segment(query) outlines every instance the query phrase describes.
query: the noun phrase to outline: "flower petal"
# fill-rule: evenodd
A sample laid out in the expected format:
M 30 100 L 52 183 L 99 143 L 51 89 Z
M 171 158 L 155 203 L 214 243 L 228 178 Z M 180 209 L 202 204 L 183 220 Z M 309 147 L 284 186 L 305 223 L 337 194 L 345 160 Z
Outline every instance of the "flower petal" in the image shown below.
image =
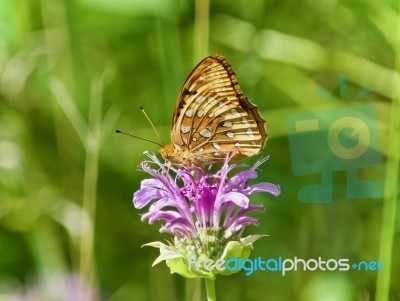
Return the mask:
M 266 182 L 262 182 L 264 183 L 260 183 L 252 185 L 243 190 L 242 193 L 249 195 L 260 192 L 267 192 L 277 196 L 281 193 L 280 187 L 281 186 Z
M 243 208 L 238 210 L 232 217 L 230 217 L 224 225 L 225 228 L 228 228 L 240 218 L 250 211 L 256 210 L 260 211 L 264 211 L 264 207 L 261 205 L 250 205 L 246 208 Z
M 161 233 L 168 233 L 173 235 L 174 236 L 181 238 L 185 237 L 188 238 L 191 236 L 191 232 L 190 234 L 187 228 L 180 225 L 176 225 L 172 227 L 170 227 L 162 226 L 159 231 Z
M 233 176 L 228 182 L 226 186 L 225 185 L 225 190 L 230 190 L 234 187 L 238 185 L 247 181 L 249 180 L 247 179 L 255 179 L 257 176 L 257 172 L 254 170 L 245 170 L 247 171 L 242 171 Z
M 224 193 L 216 202 L 215 207 L 221 206 L 224 203 L 228 202 L 232 202 L 236 204 L 238 206 L 243 208 L 247 208 L 249 203 L 249 199 L 245 194 L 238 192 L 227 192 L 229 193 Z
M 230 233 L 234 234 L 242 229 L 246 226 L 250 224 L 258 225 L 258 220 L 255 218 L 247 216 L 242 216 L 235 220 L 234 223 L 232 223 L 230 227 L 226 229 L 226 232 L 230 234 Z
M 153 178 L 151 179 L 145 179 L 141 181 L 141 189 L 149 187 L 154 188 L 162 189 L 164 186 L 164 184 L 160 181 L 157 179 Z
M 177 208 L 177 202 L 173 199 L 168 197 L 164 197 L 151 204 L 149 208 L 149 212 L 156 213 L 160 211 L 162 209 L 167 206 L 169 206 Z
M 162 196 L 161 191 L 157 189 L 148 187 L 140 189 L 134 193 L 133 201 L 135 208 L 140 209 L 144 207 L 152 201 L 152 200 L 161 198 Z
M 179 213 L 175 211 L 160 211 L 156 213 L 151 215 L 151 216 L 149 219 L 149 224 L 153 224 L 155 221 L 160 220 L 164 220 L 168 222 L 169 222 L 181 216 L 180 213 Z
M 195 226 L 187 219 L 183 217 L 179 217 L 169 222 L 165 225 L 166 228 L 170 228 L 174 227 L 185 228 L 190 229 L 195 235 L 196 231 Z

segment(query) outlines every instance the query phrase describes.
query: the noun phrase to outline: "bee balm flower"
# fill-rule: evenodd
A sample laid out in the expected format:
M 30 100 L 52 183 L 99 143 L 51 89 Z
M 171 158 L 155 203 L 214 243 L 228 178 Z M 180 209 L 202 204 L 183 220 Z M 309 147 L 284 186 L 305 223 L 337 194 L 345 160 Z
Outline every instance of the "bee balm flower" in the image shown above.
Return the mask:
M 147 153 L 149 160 L 141 162 L 141 169 L 152 177 L 142 181 L 140 189 L 135 192 L 133 199 L 134 206 L 139 209 L 149 206 L 148 211 L 142 215 L 142 221 L 147 221 L 151 224 L 158 220 L 165 221 L 159 232 L 168 232 L 173 235 L 173 239 L 168 245 L 160 242 L 154 242 L 145 245 L 160 248 L 160 255 L 156 260 L 153 265 L 165 260 L 172 273 L 176 272 L 186 277 L 200 277 L 214 279 L 216 273 L 231 274 L 232 271 L 217 269 L 209 270 L 203 265 L 194 270 L 188 267 L 189 260 L 215 260 L 222 259 L 226 260 L 233 257 L 244 259 L 250 255 L 253 242 L 264 235 L 253 235 L 243 238 L 241 236 L 244 228 L 251 224 L 258 225 L 258 220 L 246 214 L 252 211 L 263 211 L 264 207 L 260 205 L 250 205 L 249 200 L 250 195 L 261 192 L 266 192 L 276 196 L 280 194 L 279 186 L 269 183 L 248 184 L 248 180 L 257 178 L 257 169 L 267 158 L 261 159 L 249 168 L 238 171 L 244 165 L 228 164 L 232 156 L 228 156 L 220 169 L 215 173 L 211 172 L 212 166 L 208 167 L 205 171 L 198 166 L 177 168 L 160 162 L 156 156 Z M 228 175 L 231 171 L 237 171 L 232 177 Z

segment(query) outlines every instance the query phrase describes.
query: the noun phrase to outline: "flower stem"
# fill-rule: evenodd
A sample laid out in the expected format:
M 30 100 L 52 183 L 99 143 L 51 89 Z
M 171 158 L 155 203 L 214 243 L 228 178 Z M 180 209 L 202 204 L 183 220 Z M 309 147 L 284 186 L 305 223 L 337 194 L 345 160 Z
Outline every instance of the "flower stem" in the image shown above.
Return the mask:
M 215 288 L 214 284 L 214 280 L 206 279 L 205 278 L 206 291 L 207 297 L 207 301 L 216 301 Z

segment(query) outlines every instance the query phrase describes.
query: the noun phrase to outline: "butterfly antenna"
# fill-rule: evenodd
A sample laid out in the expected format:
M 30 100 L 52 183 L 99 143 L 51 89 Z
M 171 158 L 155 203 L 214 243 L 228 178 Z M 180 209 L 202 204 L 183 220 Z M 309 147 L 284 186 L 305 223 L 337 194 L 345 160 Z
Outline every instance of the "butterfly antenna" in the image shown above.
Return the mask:
M 145 111 L 143 107 L 144 106 L 140 106 L 140 108 L 142 112 L 145 116 L 146 118 L 149 122 L 151 126 L 155 132 L 159 140 L 161 141 L 163 147 L 164 145 L 165 147 L 165 144 L 161 138 L 158 132 L 153 124 L 151 120 Z
M 136 136 L 130 134 L 119 130 L 116 130 L 116 133 L 120 133 L 134 138 L 142 140 L 158 145 L 162 147 L 164 147 L 164 145 L 161 145 L 161 144 L 151 140 Z

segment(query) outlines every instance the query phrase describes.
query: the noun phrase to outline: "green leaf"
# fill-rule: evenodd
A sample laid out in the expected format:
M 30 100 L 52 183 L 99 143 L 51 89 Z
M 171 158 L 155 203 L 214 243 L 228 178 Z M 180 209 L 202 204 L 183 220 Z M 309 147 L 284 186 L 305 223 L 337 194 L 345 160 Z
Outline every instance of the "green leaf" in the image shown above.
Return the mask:
M 148 246 L 157 248 L 161 248 L 161 246 L 165 245 L 164 243 L 157 241 L 153 241 L 155 242 L 152 242 L 142 245 L 142 247 L 146 247 Z
M 170 268 L 171 274 L 176 273 L 186 278 L 200 278 L 215 279 L 215 275 L 211 272 L 213 271 L 207 272 L 202 269 L 199 269 L 198 271 L 194 269 L 190 270 L 188 268 L 187 260 L 183 258 L 175 258 L 177 259 L 166 260 L 166 265 Z
M 250 235 L 244 238 L 241 238 L 240 243 L 244 246 L 252 244 L 256 241 L 260 239 L 261 238 L 268 236 L 269 235 L 263 234 L 259 235 Z

